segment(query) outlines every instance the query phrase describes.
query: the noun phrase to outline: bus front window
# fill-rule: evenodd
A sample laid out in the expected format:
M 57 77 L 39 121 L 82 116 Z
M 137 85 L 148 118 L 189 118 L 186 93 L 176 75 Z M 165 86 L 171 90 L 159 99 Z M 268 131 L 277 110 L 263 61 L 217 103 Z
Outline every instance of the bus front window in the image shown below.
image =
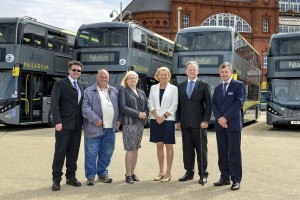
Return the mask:
M 286 105 L 300 105 L 300 79 L 273 79 L 271 82 L 269 98 L 275 102 Z
M 232 47 L 231 33 L 229 32 L 222 31 L 218 32 L 214 32 L 206 31 L 208 32 L 194 33 L 189 33 L 187 34 L 183 33 L 179 35 L 178 36 L 176 40 L 175 51 L 230 51 Z
M 128 28 L 98 28 L 96 29 L 80 29 L 78 32 L 75 42 L 75 48 L 90 47 L 127 47 L 128 45 Z
M 16 24 L 10 23 L 0 23 L 0 43 L 9 43 L 11 44 L 15 42 L 15 32 Z
M 12 76 L 12 72 L 10 71 L 4 71 L 0 72 L 0 89 L 1 87 L 0 94 L 0 101 L 3 102 L 9 99 L 16 98 L 17 98 L 17 77 Z

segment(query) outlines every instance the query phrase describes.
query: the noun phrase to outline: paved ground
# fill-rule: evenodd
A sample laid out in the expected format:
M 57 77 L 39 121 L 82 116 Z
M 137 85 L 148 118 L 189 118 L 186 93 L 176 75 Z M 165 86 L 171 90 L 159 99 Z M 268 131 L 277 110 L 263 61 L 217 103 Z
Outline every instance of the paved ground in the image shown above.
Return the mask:
M 264 115 L 258 123 L 249 125 L 244 129 L 242 139 L 243 163 L 243 179 L 240 191 L 231 191 L 229 186 L 214 187 L 212 183 L 219 179 L 219 173 L 217 163 L 217 149 L 214 131 L 210 130 L 208 135 L 209 147 L 209 165 L 208 170 L 210 174 L 208 178 L 208 183 L 204 186 L 199 185 L 197 176 L 191 181 L 184 183 L 179 182 L 178 178 L 184 174 L 181 145 L 181 132 L 176 132 L 175 158 L 172 172 L 173 176 L 170 183 L 162 183 L 152 181 L 158 172 L 155 144 L 149 143 L 149 129 L 145 129 L 136 172 L 143 181 L 130 185 L 124 182 L 124 154 L 121 133 L 117 133 L 116 147 L 110 168 L 110 175 L 113 179 L 113 184 L 98 183 L 92 187 L 86 186 L 85 182 L 83 162 L 84 158 L 83 145 L 81 146 L 78 164 L 78 173 L 77 177 L 84 185 L 78 189 L 64 184 L 65 179 L 63 179 L 60 191 L 55 192 L 51 191 L 51 165 L 53 157 L 54 139 L 53 129 L 33 126 L 9 129 L 0 125 L 0 200 L 15 199 L 81 199 L 130 199 L 203 199 L 221 200 L 244 199 L 249 200 L 265 199 L 280 200 L 287 199 L 291 200 L 300 199 L 300 187 L 299 183 L 300 173 L 300 134 L 298 129 L 284 130 L 277 130 L 265 124 Z

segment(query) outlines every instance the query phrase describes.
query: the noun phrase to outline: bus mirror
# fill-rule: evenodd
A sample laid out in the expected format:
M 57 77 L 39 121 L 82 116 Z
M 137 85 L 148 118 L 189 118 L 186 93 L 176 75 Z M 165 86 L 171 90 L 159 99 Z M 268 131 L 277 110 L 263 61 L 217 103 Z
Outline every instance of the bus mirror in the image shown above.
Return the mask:
M 12 70 L 12 76 L 19 76 L 20 71 L 20 67 L 18 66 L 14 66 Z

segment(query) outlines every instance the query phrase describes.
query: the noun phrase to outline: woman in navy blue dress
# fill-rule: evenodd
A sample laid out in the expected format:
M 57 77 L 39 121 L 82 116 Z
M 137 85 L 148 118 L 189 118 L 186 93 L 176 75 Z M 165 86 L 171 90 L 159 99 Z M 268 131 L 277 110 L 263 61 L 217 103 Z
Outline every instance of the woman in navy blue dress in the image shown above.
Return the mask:
M 158 176 L 153 180 L 157 181 L 166 182 L 170 181 L 172 176 L 171 173 L 174 152 L 173 149 L 173 144 L 175 144 L 175 113 L 177 109 L 178 99 L 178 92 L 177 87 L 169 83 L 171 76 L 170 70 L 166 67 L 160 67 L 157 71 L 155 75 L 155 79 L 159 81 L 159 83 L 151 87 L 148 101 L 149 103 L 149 110 L 151 111 L 150 118 L 150 142 L 156 143 L 157 149 L 157 154 L 159 166 L 159 172 Z M 166 154 L 167 168 L 164 172 L 164 147 L 166 147 Z

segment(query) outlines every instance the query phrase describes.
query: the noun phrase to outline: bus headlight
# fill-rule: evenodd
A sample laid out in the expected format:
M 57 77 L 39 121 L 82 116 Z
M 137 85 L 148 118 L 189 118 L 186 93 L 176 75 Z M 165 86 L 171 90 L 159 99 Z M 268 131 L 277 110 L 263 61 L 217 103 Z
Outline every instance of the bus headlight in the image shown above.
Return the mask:
M 267 105 L 267 111 L 272 114 L 278 116 L 283 116 L 279 113 L 277 112 L 279 111 L 277 111 L 271 107 L 272 106 Z

